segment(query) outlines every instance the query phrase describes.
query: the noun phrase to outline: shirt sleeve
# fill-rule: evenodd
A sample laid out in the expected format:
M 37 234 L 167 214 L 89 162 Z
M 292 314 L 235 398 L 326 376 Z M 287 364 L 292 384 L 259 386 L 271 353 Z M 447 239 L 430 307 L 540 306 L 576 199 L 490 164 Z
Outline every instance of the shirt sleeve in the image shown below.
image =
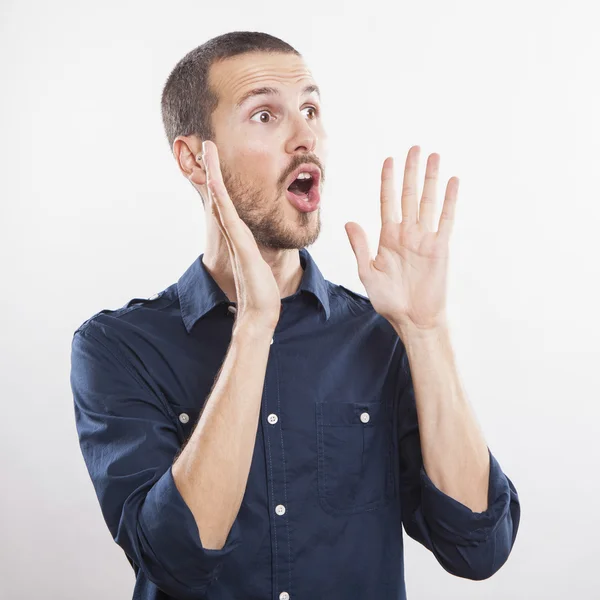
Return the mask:
M 150 580 L 166 593 L 185 600 L 199 597 L 219 574 L 225 558 L 242 542 L 237 518 L 222 549 L 204 549 L 194 517 L 178 490 L 173 479 L 172 464 L 181 448 L 174 417 L 166 401 L 147 385 L 98 327 L 84 329 L 76 331 L 72 340 L 70 381 L 73 394 L 76 426 L 81 450 L 107 525 L 115 541 Z
M 423 465 L 414 391 L 407 355 L 403 348 L 400 373 L 397 411 L 399 494 L 401 504 L 403 525 L 408 535 L 432 551 L 439 563 L 449 572 L 457 576 L 475 580 L 485 579 L 493 575 L 506 562 L 514 544 L 520 520 L 520 505 L 517 492 L 512 482 L 503 472 L 498 462 L 488 448 L 490 463 L 488 506 L 486 511 L 477 513 L 439 490 L 428 477 Z

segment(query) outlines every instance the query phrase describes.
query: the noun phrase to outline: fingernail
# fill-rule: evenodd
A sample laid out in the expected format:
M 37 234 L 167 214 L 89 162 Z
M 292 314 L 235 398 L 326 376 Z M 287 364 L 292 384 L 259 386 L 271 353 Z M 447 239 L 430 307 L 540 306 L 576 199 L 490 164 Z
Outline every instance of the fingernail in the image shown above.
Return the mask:
M 204 140 L 202 143 L 202 148 L 203 154 L 206 153 L 206 143 Z

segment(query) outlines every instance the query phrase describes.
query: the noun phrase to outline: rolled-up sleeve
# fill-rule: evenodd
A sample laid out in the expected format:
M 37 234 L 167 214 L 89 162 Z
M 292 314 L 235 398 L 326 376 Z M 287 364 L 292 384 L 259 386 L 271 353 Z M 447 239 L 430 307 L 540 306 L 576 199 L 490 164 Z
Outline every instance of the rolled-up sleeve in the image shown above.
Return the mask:
M 423 464 L 414 391 L 407 358 L 405 353 L 402 358 L 401 375 L 399 379 L 397 411 L 399 490 L 403 525 L 408 535 L 432 551 L 439 563 L 449 572 L 457 576 L 480 581 L 491 576 L 506 562 L 514 544 L 520 520 L 520 504 L 515 486 L 503 472 L 498 462 L 489 449 L 490 468 L 488 494 L 488 509 L 483 512 L 474 512 L 466 506 L 439 490 L 428 477 Z
M 181 495 L 173 479 L 172 464 L 181 447 L 174 421 L 166 402 L 148 386 L 98 328 L 89 326 L 74 333 L 71 350 L 71 386 L 73 394 L 76 426 L 81 450 L 105 520 L 115 541 L 152 582 L 168 594 L 184 599 L 198 598 L 218 575 L 225 559 L 242 541 L 237 518 L 222 549 L 204 549 L 194 517 Z

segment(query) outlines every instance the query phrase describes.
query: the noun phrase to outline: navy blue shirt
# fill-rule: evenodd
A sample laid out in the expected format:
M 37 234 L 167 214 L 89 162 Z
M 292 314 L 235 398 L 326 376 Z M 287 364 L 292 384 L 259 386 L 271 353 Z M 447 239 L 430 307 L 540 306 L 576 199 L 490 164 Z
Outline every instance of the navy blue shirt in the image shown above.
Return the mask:
M 375 312 L 368 298 L 325 280 L 306 248 L 299 251 L 304 274 L 298 291 L 282 300 L 282 311 L 270 348 L 251 469 L 241 507 L 222 549 L 203 549 L 195 519 L 173 482 L 172 465 L 194 428 L 228 350 L 236 310 L 203 265 L 201 254 L 177 281 L 152 299 L 134 299 L 118 310 L 102 310 L 83 323 L 73 334 L 71 361 L 71 382 L 79 444 L 107 525 L 116 543 L 123 549 L 136 574 L 133 599 L 288 600 L 405 599 L 402 530 L 429 549 L 444 569 L 462 578 L 486 579 L 506 562 L 517 534 L 520 512 L 516 490 L 490 451 L 489 507 L 478 514 L 438 490 L 423 468 L 414 393 L 405 346 L 388 321 Z

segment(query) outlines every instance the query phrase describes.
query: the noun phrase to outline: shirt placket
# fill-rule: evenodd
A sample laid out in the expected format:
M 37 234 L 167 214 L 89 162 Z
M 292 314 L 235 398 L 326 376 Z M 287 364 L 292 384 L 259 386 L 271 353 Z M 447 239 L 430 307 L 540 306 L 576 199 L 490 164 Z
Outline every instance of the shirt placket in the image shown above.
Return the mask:
M 261 422 L 266 463 L 269 514 L 271 537 L 272 565 L 272 600 L 293 600 L 291 574 L 291 545 L 289 519 L 290 517 L 288 503 L 290 490 L 286 466 L 286 445 L 282 429 L 281 403 L 282 399 L 279 394 L 280 358 L 278 354 L 278 337 L 281 331 L 278 327 L 272 340 L 265 378 L 261 410 Z

